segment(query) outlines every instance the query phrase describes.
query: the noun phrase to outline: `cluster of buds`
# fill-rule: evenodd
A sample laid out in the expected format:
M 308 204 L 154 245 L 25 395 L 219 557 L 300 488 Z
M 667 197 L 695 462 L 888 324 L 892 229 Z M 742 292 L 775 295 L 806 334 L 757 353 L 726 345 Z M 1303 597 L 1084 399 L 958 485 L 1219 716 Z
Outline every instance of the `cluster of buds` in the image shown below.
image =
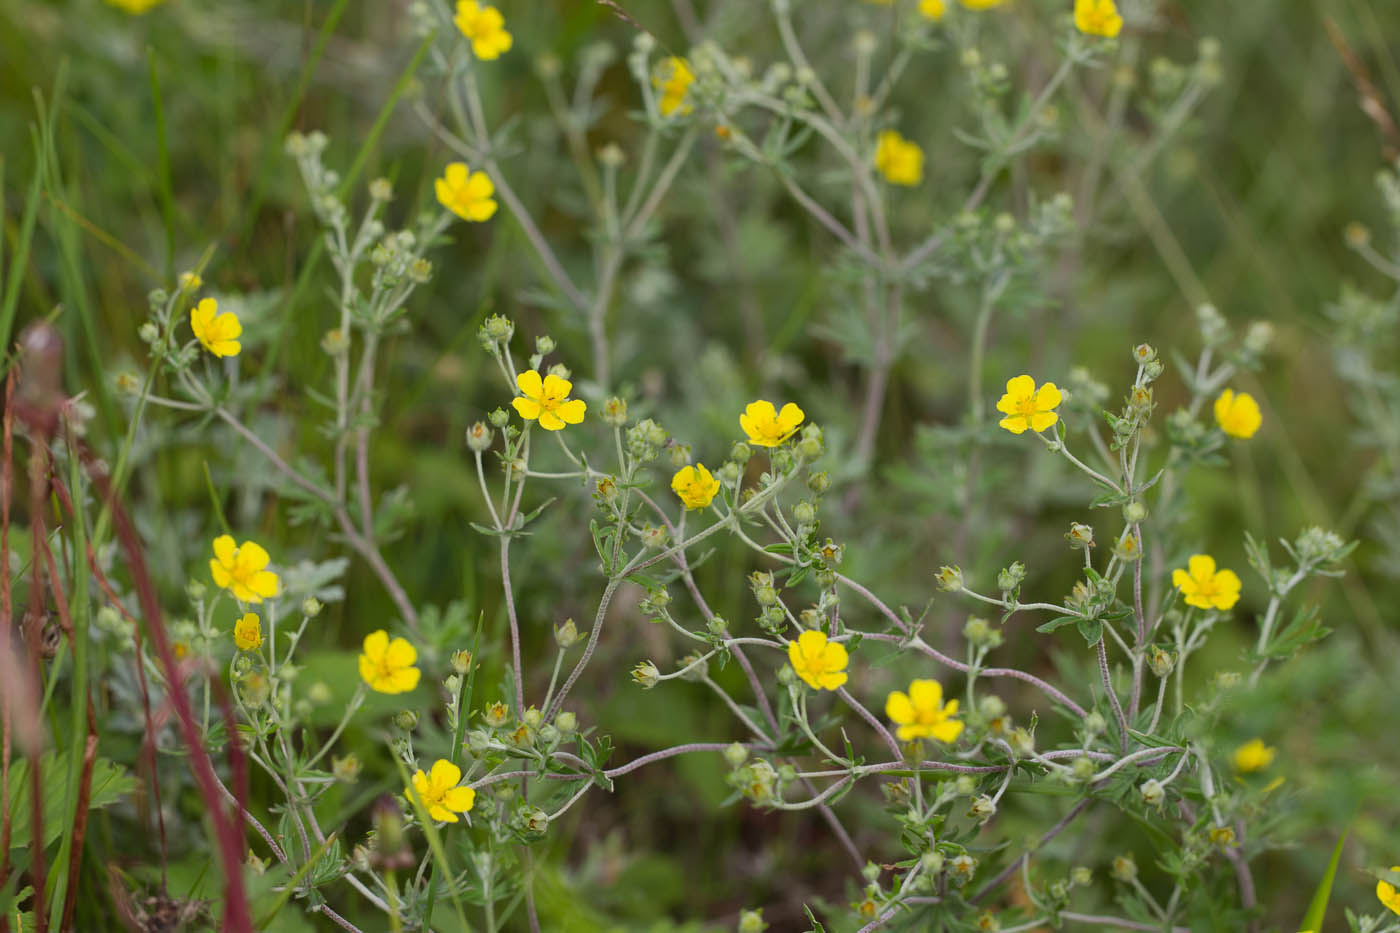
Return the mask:
M 734 768 L 727 777 L 727 782 L 749 800 L 760 806 L 769 805 L 781 802 L 783 789 L 782 775 L 765 759 L 755 758 Z
M 661 426 L 648 417 L 635 424 L 627 430 L 625 437 L 627 453 L 638 462 L 649 462 L 657 457 L 660 450 L 667 442 L 669 435 Z

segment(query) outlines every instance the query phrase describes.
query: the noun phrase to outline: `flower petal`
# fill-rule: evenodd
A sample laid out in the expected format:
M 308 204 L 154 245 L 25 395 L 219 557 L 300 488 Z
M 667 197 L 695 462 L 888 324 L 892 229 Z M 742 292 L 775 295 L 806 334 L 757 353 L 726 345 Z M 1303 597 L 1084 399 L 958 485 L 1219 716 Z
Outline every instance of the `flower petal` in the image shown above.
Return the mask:
M 1020 415 L 1013 415 L 1003 419 L 999 422 L 999 426 L 1012 433 L 1018 435 L 1024 433 L 1030 425 L 1029 420 Z
M 543 383 L 540 374 L 534 370 L 526 370 L 518 374 L 516 378 L 517 387 L 526 397 L 538 400 L 543 396 Z
M 402 637 L 396 637 L 387 645 L 384 655 L 385 664 L 394 668 L 403 668 L 413 665 L 417 658 L 417 651 L 413 644 Z
M 565 422 L 569 424 L 577 424 L 583 422 L 586 411 L 586 403 L 581 399 L 572 399 L 559 405 L 555 411 L 556 415 Z
M 441 791 L 445 791 L 454 787 L 461 782 L 462 773 L 459 767 L 447 759 L 439 759 L 433 765 L 430 772 L 431 783 L 434 789 Z
M 799 648 L 805 660 L 810 663 L 819 661 L 828 642 L 827 637 L 824 633 L 814 630 L 806 630 L 799 635 L 798 642 Z
M 267 551 L 255 542 L 250 540 L 244 542 L 238 549 L 236 563 L 237 569 L 246 573 L 255 573 L 264 569 L 270 561 L 270 557 Z
M 539 425 L 546 430 L 555 431 L 561 430 L 567 425 L 555 412 L 546 410 L 542 410 L 538 418 Z
M 1018 399 L 1033 395 L 1037 388 L 1034 380 L 1029 374 L 1023 374 L 1010 379 L 1006 384 L 1006 394 Z
M 1048 411 L 1060 405 L 1062 401 L 1062 394 L 1059 388 L 1053 383 L 1047 382 L 1036 391 L 1035 398 L 1035 404 L 1038 411 Z
M 1189 558 L 1188 565 L 1189 571 L 1192 578 L 1201 583 L 1205 583 L 1211 580 L 1215 574 L 1216 568 L 1216 562 L 1210 555 L 1198 554 Z
M 476 794 L 475 789 L 468 787 L 454 787 L 445 794 L 443 800 L 444 806 L 450 810 L 462 813 L 468 812 L 473 808 Z
M 371 661 L 377 663 L 385 657 L 388 647 L 389 639 L 386 631 L 381 629 L 366 636 L 363 642 L 363 652 Z
M 926 713 L 930 711 L 936 711 L 941 708 L 943 695 L 941 683 L 935 680 L 925 679 L 917 679 L 911 683 L 909 693 L 911 701 L 915 709 L 920 713 Z
M 543 377 L 542 386 L 544 397 L 561 400 L 567 397 L 572 389 L 572 382 L 555 374 L 551 373 Z
M 532 399 L 523 397 L 515 397 L 512 401 L 513 408 L 526 420 L 534 420 L 540 417 L 542 406 L 536 401 Z
M 468 165 L 463 162 L 454 162 L 447 165 L 444 176 L 447 184 L 454 192 L 463 188 L 467 184 L 469 173 Z
M 1037 433 L 1042 432 L 1053 426 L 1058 420 L 1058 415 L 1053 412 L 1038 411 L 1029 418 L 1029 423 L 1032 430 Z
M 915 711 L 910 697 L 901 691 L 893 691 L 888 695 L 885 707 L 885 714 L 893 723 L 904 724 L 912 723 L 915 718 Z M 908 740 L 906 736 L 901 729 L 900 740 Z
M 235 541 L 232 536 L 225 534 L 215 538 L 213 542 L 213 551 L 218 560 L 227 567 L 233 567 L 236 551 Z

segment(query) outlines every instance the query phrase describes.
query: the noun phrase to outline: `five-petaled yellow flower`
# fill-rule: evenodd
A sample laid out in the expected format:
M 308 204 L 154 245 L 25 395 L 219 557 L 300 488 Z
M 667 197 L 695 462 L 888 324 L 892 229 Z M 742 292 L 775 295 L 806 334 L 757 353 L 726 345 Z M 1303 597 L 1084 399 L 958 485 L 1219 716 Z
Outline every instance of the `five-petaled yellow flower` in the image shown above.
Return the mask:
M 1400 916 L 1400 895 L 1394 886 L 1384 880 L 1378 880 L 1376 888 L 1376 894 L 1382 905 L 1394 913 Z M 1400 872 L 1400 866 L 1391 866 L 1390 872 Z
M 404 788 L 406 796 L 413 795 L 425 807 L 433 820 L 443 822 L 459 822 L 457 814 L 469 812 L 474 807 L 475 791 L 472 787 L 458 786 L 462 778 L 462 773 L 459 767 L 447 760 L 438 759 L 427 773 L 420 769 L 413 774 L 411 787 Z
M 460 31 L 471 43 L 474 55 L 481 60 L 494 60 L 513 46 L 513 36 L 504 28 L 504 17 L 495 7 L 485 6 L 475 0 L 459 0 L 454 21 Z
M 1276 749 L 1265 745 L 1261 739 L 1255 738 L 1238 747 L 1233 754 L 1233 763 L 1236 770 L 1243 773 L 1251 773 L 1266 769 L 1273 763 L 1276 753 Z
M 253 651 L 260 647 L 263 641 L 258 615 L 251 613 L 245 613 L 235 624 L 233 634 L 235 646 L 241 651 Z
M 1075 25 L 1084 34 L 1109 38 L 1117 37 L 1123 25 L 1123 20 L 1113 0 L 1076 0 L 1074 12 Z
M 892 184 L 907 186 L 914 186 L 920 184 L 923 178 L 924 152 L 917 144 L 904 138 L 896 130 L 884 130 L 878 136 L 874 162 L 876 169 Z
M 552 431 L 562 430 L 567 424 L 578 424 L 584 419 L 586 404 L 582 399 L 567 399 L 572 389 L 572 382 L 551 373 L 542 378 L 536 369 L 520 372 L 516 379 L 517 385 L 523 395 L 512 400 L 513 407 L 526 420 L 537 420 L 542 428 Z
M 935 21 L 941 20 L 944 16 L 946 12 L 946 8 L 944 0 L 920 0 L 919 9 L 920 13 L 926 18 Z
M 808 630 L 801 633 L 797 640 L 788 642 L 789 660 L 794 670 L 801 679 L 814 689 L 834 691 L 846 683 L 848 676 L 845 670 L 849 659 L 847 649 L 839 642 L 831 642 L 822 631 Z
M 779 412 L 772 403 L 765 400 L 759 400 L 749 404 L 739 418 L 740 426 L 747 434 L 749 443 L 759 446 L 777 447 L 793 435 L 806 416 L 803 410 L 794 403 L 786 403 Z
M 960 702 L 954 698 L 944 706 L 942 686 L 937 680 L 917 679 L 911 683 L 908 694 L 896 690 L 889 694 L 885 707 L 886 716 L 899 727 L 896 734 L 900 741 L 929 738 L 946 743 L 955 742 L 965 725 L 955 718 Z
M 677 57 L 670 57 L 661 62 L 653 79 L 653 86 L 661 92 L 658 105 L 661 114 L 668 117 L 678 112 L 682 115 L 691 112 L 692 107 L 686 100 L 690 86 L 694 83 L 694 76 L 685 60 Z
M 241 344 L 238 339 L 242 333 L 242 326 L 235 314 L 231 312 L 219 313 L 217 301 L 212 298 L 204 298 L 190 313 L 191 327 L 194 335 L 209 352 L 219 357 L 237 356 L 241 350 Z
M 1058 416 L 1053 410 L 1061 404 L 1062 392 L 1052 383 L 1048 382 L 1037 388 L 1034 379 L 1025 373 L 1009 380 L 1006 385 L 1006 391 L 996 405 L 997 410 L 1006 415 L 999 423 L 1000 427 L 1018 435 L 1029 429 L 1038 433 L 1052 427 L 1058 420 Z
M 495 185 L 484 171 L 471 172 L 464 162 L 453 162 L 447 166 L 443 177 L 435 180 L 435 193 L 440 204 L 464 220 L 478 222 L 488 220 L 497 210 L 497 203 L 493 198 Z
M 1217 423 L 1226 434 L 1234 437 L 1246 439 L 1252 437 L 1262 424 L 1262 416 L 1256 400 L 1247 393 L 1236 393 L 1230 389 L 1225 389 L 1214 403 L 1214 412 Z
M 398 694 L 413 691 L 418 684 L 422 672 L 415 666 L 417 652 L 413 645 L 402 637 L 396 637 L 391 642 L 385 630 L 377 630 L 364 638 L 363 651 L 359 658 L 359 671 L 363 681 L 374 691 L 387 694 Z
M 211 574 L 217 586 L 231 590 L 236 599 L 248 603 L 259 603 L 278 594 L 280 583 L 278 575 L 265 569 L 271 560 L 267 551 L 255 542 L 249 540 L 238 546 L 230 535 L 221 535 L 214 540 L 213 547 L 215 558 L 210 561 Z
M 132 15 L 141 15 L 157 5 L 161 4 L 165 0 L 106 0 L 110 5 L 115 6 Z
M 720 488 L 720 483 L 703 464 L 698 463 L 693 466 L 684 466 L 673 475 L 672 488 L 688 509 L 701 509 L 709 506 Z
M 1207 555 L 1198 554 L 1190 557 L 1187 569 L 1178 568 L 1173 571 L 1172 583 L 1182 594 L 1187 605 L 1204 609 L 1228 610 L 1234 606 L 1240 597 L 1241 580 L 1232 570 L 1217 570 L 1215 559 Z

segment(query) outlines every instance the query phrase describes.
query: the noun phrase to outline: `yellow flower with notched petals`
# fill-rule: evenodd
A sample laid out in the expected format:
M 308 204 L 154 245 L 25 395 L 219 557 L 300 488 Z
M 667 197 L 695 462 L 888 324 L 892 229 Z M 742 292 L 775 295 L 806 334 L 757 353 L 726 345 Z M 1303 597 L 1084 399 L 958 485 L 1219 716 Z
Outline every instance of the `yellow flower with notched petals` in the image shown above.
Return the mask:
M 280 583 L 278 575 L 265 569 L 271 560 L 267 551 L 255 542 L 248 540 L 237 546 L 232 536 L 222 534 L 213 541 L 214 558 L 210 562 L 211 574 L 216 585 L 231 591 L 238 600 L 248 603 L 259 603 L 278 594 Z
M 874 161 L 875 167 L 890 183 L 905 186 L 914 186 L 920 184 L 923 178 L 924 152 L 917 144 L 902 137 L 896 130 L 884 130 L 878 136 Z
M 1084 34 L 1109 38 L 1116 37 L 1122 29 L 1123 20 L 1113 0 L 1076 0 L 1074 12 L 1075 25 Z
M 1394 913 L 1400 916 L 1400 894 L 1393 885 L 1383 880 L 1377 880 L 1376 894 L 1382 905 Z M 1400 866 L 1391 866 L 1390 872 L 1400 872 Z
M 1062 401 L 1062 393 L 1054 384 L 1048 382 L 1037 388 L 1034 379 L 1026 373 L 1007 381 L 1006 391 L 996 405 L 997 410 L 1006 415 L 999 423 L 1000 427 L 1018 435 L 1029 429 L 1038 433 L 1052 427 L 1059 419 L 1054 410 Z
M 1197 608 L 1227 610 L 1233 607 L 1238 601 L 1242 584 L 1240 579 L 1231 569 L 1217 570 L 1215 559 L 1207 555 L 1198 554 L 1190 557 L 1187 569 L 1178 568 L 1173 571 L 1172 583 L 1182 594 L 1186 603 Z
M 701 509 L 709 506 L 720 488 L 720 483 L 703 464 L 698 463 L 693 466 L 686 465 L 673 475 L 672 488 L 688 509 Z
M 236 647 L 241 651 L 253 651 L 260 647 L 263 641 L 260 625 L 260 621 L 257 615 L 252 613 L 246 613 L 234 624 L 233 639 Z
M 661 114 L 668 117 L 676 113 L 683 115 L 688 114 L 693 108 L 686 100 L 689 89 L 694 81 L 694 76 L 685 60 L 677 57 L 670 57 L 661 62 L 652 80 L 653 86 L 661 92 L 658 102 L 658 108 Z
M 388 694 L 398 694 L 413 691 L 418 684 L 422 672 L 415 666 L 417 652 L 413 645 L 402 637 L 396 637 L 391 642 L 385 630 L 378 630 L 365 637 L 363 644 L 363 652 L 359 657 L 359 671 L 362 679 L 369 687 L 377 692 Z
M 1252 437 L 1262 425 L 1262 417 L 1258 404 L 1250 394 L 1241 392 L 1237 394 L 1232 389 L 1225 389 L 1214 403 L 1214 412 L 1216 420 L 1223 432 L 1230 436 L 1245 439 Z
M 190 313 L 191 327 L 194 335 L 209 352 L 219 357 L 237 356 L 241 350 L 241 344 L 237 338 L 241 336 L 242 328 L 238 318 L 231 312 L 218 313 L 218 302 L 212 298 L 204 298 Z
M 462 778 L 462 773 L 459 767 L 447 760 L 438 759 L 427 774 L 420 769 L 413 773 L 411 787 L 405 787 L 405 796 L 413 796 L 426 809 L 433 820 L 444 822 L 459 822 L 457 814 L 469 812 L 473 807 L 476 794 L 474 788 L 458 786 Z
M 759 400 L 749 404 L 739 418 L 740 426 L 747 434 L 749 443 L 759 446 L 776 447 L 791 437 L 806 416 L 803 410 L 794 403 L 786 403 L 779 412 L 772 403 L 765 400 Z
M 1251 773 L 1266 769 L 1273 763 L 1276 753 L 1276 749 L 1265 745 L 1261 739 L 1256 738 L 1247 742 L 1235 749 L 1232 758 L 1235 769 L 1243 773 Z
M 497 203 L 493 198 L 495 185 L 484 171 L 471 172 L 465 163 L 453 162 L 446 167 L 444 177 L 435 180 L 435 193 L 440 204 L 464 220 L 478 222 L 488 220 L 497 210 Z
M 562 430 L 567 424 L 578 424 L 583 420 L 586 410 L 586 404 L 582 399 L 567 399 L 573 383 L 557 375 L 549 374 L 543 377 L 535 370 L 527 370 L 518 374 L 516 382 L 523 395 L 512 400 L 513 408 L 526 420 L 537 420 L 542 428 L 552 431 Z
M 848 676 L 845 670 L 849 659 L 847 650 L 842 644 L 829 641 L 825 633 L 814 630 L 801 632 L 797 640 L 788 642 L 789 660 L 794 670 L 801 679 L 814 689 L 834 691 L 846 683 Z
M 898 726 L 896 735 L 900 741 L 929 738 L 946 743 L 954 742 L 964 729 L 964 724 L 955 718 L 960 702 L 955 699 L 944 704 L 941 684 L 937 680 L 917 679 L 910 684 L 909 692 L 893 691 L 888 696 L 885 708 L 886 716 Z
M 504 17 L 495 7 L 485 6 L 475 0 L 459 0 L 454 21 L 461 33 L 470 40 L 474 55 L 481 60 L 494 60 L 513 46 L 513 36 L 504 28 Z

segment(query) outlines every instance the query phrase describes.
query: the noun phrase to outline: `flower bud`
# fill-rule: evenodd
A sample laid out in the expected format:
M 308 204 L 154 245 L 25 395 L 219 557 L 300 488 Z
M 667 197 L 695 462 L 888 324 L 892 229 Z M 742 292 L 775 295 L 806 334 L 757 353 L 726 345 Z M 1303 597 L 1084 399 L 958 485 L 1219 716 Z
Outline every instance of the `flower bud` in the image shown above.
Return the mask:
M 945 860 L 943 854 L 935 850 L 923 854 L 920 860 L 920 865 L 923 872 L 929 875 L 936 875 L 944 870 Z
M 659 682 L 660 674 L 654 663 L 648 660 L 637 663 L 631 672 L 633 681 L 645 689 L 651 689 Z
M 1131 524 L 1139 523 L 1146 519 L 1149 513 L 1145 504 L 1138 500 L 1134 500 L 1124 506 L 1123 511 L 1124 519 Z
M 998 586 L 1003 594 L 1011 594 L 1017 591 L 1026 578 L 1026 568 L 1022 562 L 1017 561 L 998 573 Z
M 380 202 L 386 202 L 392 199 L 393 195 L 393 186 L 391 180 L 381 177 L 371 181 L 368 187 L 369 194 L 372 200 Z
M 1086 731 L 1093 735 L 1103 734 L 1107 728 L 1107 724 L 1105 718 L 1098 711 L 1092 711 L 1083 719 L 1083 724 Z
M 567 618 L 563 624 L 554 628 L 556 643 L 561 650 L 565 650 L 578 642 L 580 636 L 573 618 Z
M 1157 358 L 1157 352 L 1151 345 L 1144 343 L 1136 346 L 1133 350 L 1133 359 L 1139 366 L 1144 366 L 1156 360 Z
M 794 520 L 800 525 L 811 524 L 816 519 L 816 507 L 810 500 L 803 500 L 794 505 L 792 512 Z
M 616 396 L 612 396 L 605 401 L 602 407 L 602 419 L 610 426 L 620 427 L 626 422 L 628 414 L 628 407 L 627 402 Z
M 972 802 L 968 815 L 983 825 L 995 815 L 997 808 L 991 797 L 985 794 L 978 797 Z
M 362 769 L 362 762 L 352 753 L 343 757 L 335 756 L 332 760 L 332 774 L 337 781 L 348 784 L 355 783 Z
M 1080 886 L 1089 885 L 1092 881 L 1092 870 L 1085 866 L 1076 866 L 1071 869 L 1070 876 L 1070 880 L 1072 884 Z
M 467 446 L 475 452 L 482 452 L 490 448 L 493 442 L 493 431 L 485 423 L 478 421 L 466 430 L 465 434 Z
M 748 749 L 742 744 L 735 742 L 724 749 L 723 753 L 724 757 L 731 768 L 736 769 L 743 765 L 748 757 Z
M 724 618 L 717 616 L 712 616 L 707 624 L 708 631 L 716 637 L 723 637 L 727 629 L 727 622 Z
M 966 884 L 975 874 L 978 862 L 971 855 L 961 854 L 952 859 L 950 865 L 954 883 L 961 885 Z
M 1165 798 L 1165 790 L 1162 784 L 1154 779 L 1148 779 L 1141 784 L 1138 789 L 1142 800 L 1148 805 L 1154 807 L 1160 807 Z
M 138 335 L 143 342 L 150 344 L 154 344 L 159 337 L 159 328 L 153 323 L 148 321 L 142 324 L 138 329 Z
M 308 619 L 314 619 L 320 614 L 324 607 L 322 603 L 312 595 L 302 601 L 301 610 L 304 616 Z
M 563 711 L 556 716 L 555 724 L 559 731 L 564 734 L 571 734 L 576 730 L 578 725 L 576 714 L 571 711 Z
M 1169 676 L 1173 671 L 1175 663 L 1174 654 L 1154 645 L 1149 652 L 1148 663 L 1155 676 L 1162 678 Z
M 938 588 L 946 592 L 959 592 L 964 588 L 964 584 L 962 571 L 956 566 L 945 566 L 940 568 L 935 578 Z
M 1030 757 L 1034 752 L 1034 738 L 1025 727 L 1018 727 L 1013 730 L 1008 738 L 1008 742 L 1017 756 L 1022 757 Z
M 1136 879 L 1138 871 L 1132 854 L 1117 855 L 1112 862 L 1111 874 L 1117 880 L 1128 883 Z
M 1000 646 L 1003 642 L 1003 637 L 1001 632 L 993 627 L 986 619 L 978 617 L 971 617 L 965 625 L 963 631 L 970 644 L 979 649 L 989 650 Z
M 493 728 L 498 728 L 504 725 L 509 719 L 509 709 L 504 702 L 495 701 L 486 705 L 483 713 L 483 717 L 487 725 Z
M 1137 538 L 1131 530 L 1127 530 L 1116 542 L 1113 553 L 1119 560 L 1130 563 L 1140 560 L 1142 556 L 1142 551 Z
M 471 651 L 464 649 L 460 649 L 453 652 L 450 658 L 450 663 L 454 671 L 459 675 L 465 676 L 470 671 L 473 659 Z
M 764 921 L 761 908 L 757 910 L 745 910 L 741 912 L 737 928 L 738 933 L 762 933 L 769 928 L 769 924 Z
M 958 776 L 955 781 L 955 787 L 956 791 L 959 796 L 971 796 L 976 789 L 977 783 L 974 778 L 969 775 L 964 774 Z
M 349 338 L 344 331 L 338 328 L 334 328 L 325 332 L 321 340 L 321 348 L 328 355 L 334 357 L 342 356 L 348 351 L 350 344 Z
M 1095 769 L 1094 762 L 1086 755 L 1075 758 L 1071 766 L 1074 778 L 1080 781 L 1087 781 L 1091 779 L 1095 773 Z
M 393 721 L 396 727 L 406 732 L 410 732 L 415 729 L 419 718 L 417 713 L 412 710 L 401 710 L 395 716 Z

